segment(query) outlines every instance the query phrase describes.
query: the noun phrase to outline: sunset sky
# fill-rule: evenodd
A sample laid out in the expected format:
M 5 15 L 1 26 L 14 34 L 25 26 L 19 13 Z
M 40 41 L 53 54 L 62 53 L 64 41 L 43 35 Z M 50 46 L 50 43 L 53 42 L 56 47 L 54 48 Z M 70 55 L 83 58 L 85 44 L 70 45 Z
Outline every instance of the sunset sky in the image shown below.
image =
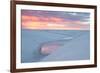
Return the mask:
M 82 12 L 75 12 L 59 11 L 51 11 L 35 10 L 21 10 L 22 25 L 22 29 L 28 29 L 32 30 L 37 29 L 42 30 L 46 29 L 44 30 L 89 30 L 90 24 L 90 19 L 89 21 L 90 17 L 90 13 Z

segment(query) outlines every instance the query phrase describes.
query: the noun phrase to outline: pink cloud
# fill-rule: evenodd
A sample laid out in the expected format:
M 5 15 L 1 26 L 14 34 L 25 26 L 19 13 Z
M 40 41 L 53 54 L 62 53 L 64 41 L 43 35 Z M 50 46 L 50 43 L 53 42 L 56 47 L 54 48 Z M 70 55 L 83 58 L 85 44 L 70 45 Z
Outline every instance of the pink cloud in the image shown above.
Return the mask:
M 89 24 L 88 24 L 84 22 L 79 21 L 65 20 L 61 18 L 55 17 L 48 17 L 44 18 L 46 17 L 31 16 L 27 16 L 23 15 L 22 18 L 22 28 L 25 29 L 42 29 L 40 30 L 45 29 L 53 29 L 66 30 L 89 30 Z

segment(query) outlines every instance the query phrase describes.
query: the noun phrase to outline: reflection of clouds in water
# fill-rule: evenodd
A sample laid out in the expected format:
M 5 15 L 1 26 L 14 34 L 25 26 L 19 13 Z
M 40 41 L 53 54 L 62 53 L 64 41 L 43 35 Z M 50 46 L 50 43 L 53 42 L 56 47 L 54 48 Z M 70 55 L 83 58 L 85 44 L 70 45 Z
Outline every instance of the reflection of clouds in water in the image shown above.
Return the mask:
M 61 39 L 57 41 L 53 41 L 45 43 L 41 46 L 40 50 L 41 54 L 46 55 L 50 54 L 61 47 L 62 46 L 63 46 L 66 41 L 67 43 L 67 41 L 72 39 L 72 37 L 67 37 L 65 38 L 61 38 Z
M 60 44 L 53 44 L 45 45 L 47 44 L 43 45 L 42 45 L 41 49 L 41 53 L 47 55 L 51 53 L 59 47 L 60 47 Z

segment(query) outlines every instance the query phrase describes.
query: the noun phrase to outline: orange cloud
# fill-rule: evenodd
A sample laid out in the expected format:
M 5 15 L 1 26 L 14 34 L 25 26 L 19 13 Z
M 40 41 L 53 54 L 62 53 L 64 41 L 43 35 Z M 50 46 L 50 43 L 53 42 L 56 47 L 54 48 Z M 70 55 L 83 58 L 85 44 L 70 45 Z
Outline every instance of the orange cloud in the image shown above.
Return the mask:
M 71 21 L 69 20 L 65 21 L 61 18 L 53 17 L 48 18 L 33 16 L 24 16 L 23 14 L 22 19 L 22 28 L 25 29 L 33 29 L 31 30 L 36 29 L 41 29 L 39 30 L 48 29 L 46 30 L 50 29 L 53 30 L 51 29 L 56 30 L 56 29 L 59 30 L 87 30 L 89 26 L 89 25 L 82 23 L 84 22 L 76 21 Z
M 22 22 L 29 21 L 39 21 L 39 18 L 35 16 L 24 16 L 26 15 L 22 16 Z
M 49 19 L 53 22 L 63 22 L 64 20 L 60 18 L 54 17 L 50 17 Z

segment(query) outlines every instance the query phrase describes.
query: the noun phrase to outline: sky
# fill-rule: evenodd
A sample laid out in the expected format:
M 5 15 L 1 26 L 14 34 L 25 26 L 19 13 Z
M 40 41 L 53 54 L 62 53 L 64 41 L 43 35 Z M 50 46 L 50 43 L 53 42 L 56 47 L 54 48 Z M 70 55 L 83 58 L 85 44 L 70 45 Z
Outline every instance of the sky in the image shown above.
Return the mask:
M 37 29 L 42 30 L 46 29 L 47 30 L 89 30 L 90 24 L 90 13 L 86 12 L 76 12 L 60 11 L 52 11 L 36 10 L 21 10 L 21 15 L 22 25 L 22 29 L 28 29 L 32 30 Z

